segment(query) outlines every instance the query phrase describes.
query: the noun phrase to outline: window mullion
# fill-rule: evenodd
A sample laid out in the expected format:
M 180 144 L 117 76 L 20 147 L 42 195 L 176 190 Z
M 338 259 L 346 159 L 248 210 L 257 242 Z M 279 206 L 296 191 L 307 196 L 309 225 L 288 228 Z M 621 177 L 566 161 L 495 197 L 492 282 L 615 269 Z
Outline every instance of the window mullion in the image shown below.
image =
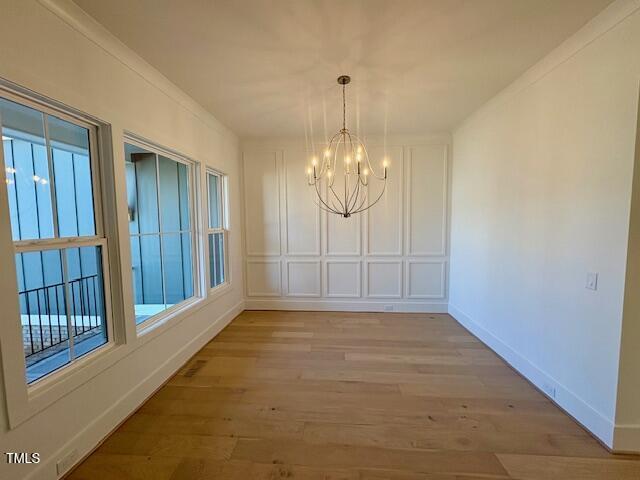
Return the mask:
M 71 319 L 71 294 L 69 284 L 69 278 L 67 256 L 67 249 L 61 249 L 60 251 L 62 256 L 63 280 L 65 295 L 65 303 L 67 326 L 67 337 L 68 335 L 70 361 L 74 360 L 75 357 L 73 325 Z M 75 305 L 74 303 L 73 308 L 75 315 Z
M 161 208 L 160 189 L 159 156 L 156 152 L 155 156 L 156 166 L 156 194 L 158 210 L 158 221 L 160 257 L 162 293 L 162 297 L 163 303 L 166 309 L 167 304 L 165 278 L 165 273 L 163 241 L 163 236 Z
M 58 211 L 57 213 L 57 200 L 55 184 L 55 176 L 53 160 L 53 156 L 49 133 L 49 129 L 47 119 L 47 114 L 42 114 L 43 123 L 43 127 L 45 139 L 45 146 L 49 171 L 49 178 L 52 214 L 52 219 L 54 231 L 54 237 L 59 239 Z

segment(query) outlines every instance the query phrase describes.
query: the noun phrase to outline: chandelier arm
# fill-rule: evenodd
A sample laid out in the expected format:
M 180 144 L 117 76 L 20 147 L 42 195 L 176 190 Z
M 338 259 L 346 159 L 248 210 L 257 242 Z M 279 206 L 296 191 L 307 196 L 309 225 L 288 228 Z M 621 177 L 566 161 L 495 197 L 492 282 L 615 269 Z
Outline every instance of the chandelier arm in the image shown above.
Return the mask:
M 363 142 L 362 143 L 358 137 L 358 140 L 361 145 L 363 149 L 365 154 L 366 162 L 368 166 L 372 176 L 379 180 L 385 180 L 384 175 L 380 176 L 377 175 L 375 170 L 371 164 L 369 156 L 366 147 Z
M 356 181 L 355 187 L 354 187 L 349 196 L 349 198 L 347 204 L 347 210 L 350 210 L 351 208 L 354 197 L 354 195 L 355 195 L 357 199 L 358 189 L 359 183 Z
M 319 192 L 317 183 L 316 182 L 315 187 L 316 194 L 318 198 L 322 203 L 325 207 L 332 211 L 334 211 L 334 213 L 338 213 L 338 212 L 333 210 L 333 208 L 326 203 Z
M 314 205 L 315 205 L 321 210 L 330 213 L 336 214 L 340 214 L 340 212 L 336 211 L 332 210 L 334 209 L 329 209 L 319 204 L 318 202 L 314 201 Z
M 329 185 L 329 189 L 337 201 L 341 208 L 341 210 L 344 210 L 345 206 L 342 203 L 339 197 L 334 190 L 332 185 Z
M 350 213 L 352 211 L 356 204 L 359 197 L 360 186 L 360 182 L 356 180 L 356 185 L 353 191 L 349 200 L 349 205 L 347 209 Z
M 367 201 L 368 197 L 368 189 L 363 191 L 365 192 L 364 193 L 362 197 L 362 200 L 358 206 L 352 213 L 357 213 L 364 205 Z
M 374 202 L 361 209 L 354 212 L 352 213 L 359 213 L 368 209 L 375 205 L 382 197 L 386 189 L 386 180 L 383 185 L 383 189 L 382 190 Z

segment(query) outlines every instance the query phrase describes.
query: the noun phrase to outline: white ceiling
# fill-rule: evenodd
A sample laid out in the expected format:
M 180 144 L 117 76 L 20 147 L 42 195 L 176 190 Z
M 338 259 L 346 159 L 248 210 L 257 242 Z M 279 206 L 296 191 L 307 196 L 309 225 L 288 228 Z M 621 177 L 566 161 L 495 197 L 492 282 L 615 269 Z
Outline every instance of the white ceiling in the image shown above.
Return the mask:
M 348 90 L 348 122 L 364 134 L 447 132 L 607 6 L 612 0 L 219 0 L 74 0 L 84 10 L 242 137 L 297 136 L 310 132 L 323 136 L 325 109 L 328 129 L 332 131 L 340 126 L 341 97 L 335 79 L 339 74 L 349 74 L 354 78 Z

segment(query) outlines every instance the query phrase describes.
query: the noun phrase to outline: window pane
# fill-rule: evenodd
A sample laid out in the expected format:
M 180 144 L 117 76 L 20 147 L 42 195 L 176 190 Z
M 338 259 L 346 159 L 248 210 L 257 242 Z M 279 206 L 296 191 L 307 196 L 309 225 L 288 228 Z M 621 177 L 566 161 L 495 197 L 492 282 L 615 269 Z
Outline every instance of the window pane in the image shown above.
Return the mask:
M 32 382 L 66 365 L 73 359 L 95 349 L 107 342 L 107 334 L 104 310 L 104 295 L 100 247 L 91 246 L 64 250 L 49 250 L 16 254 L 16 266 L 18 281 L 23 344 L 27 369 L 27 382 Z M 68 276 L 64 277 L 63 255 L 66 255 Z M 69 335 L 70 331 L 75 345 L 70 349 Z M 71 310 L 71 315 L 67 317 L 67 305 Z
M 51 177 L 49 172 L 44 129 L 44 119 L 42 113 L 34 109 L 0 98 L 0 124 L 2 128 L 3 148 L 6 172 L 13 240 L 20 240 L 50 238 L 54 236 L 50 184 Z
M 133 145 L 125 144 L 125 154 L 127 173 L 127 190 L 129 206 L 130 233 L 159 233 L 157 174 L 157 162 L 155 154 Z
M 191 238 L 191 234 L 170 234 L 162 236 L 162 249 L 165 285 L 166 291 L 166 303 L 168 307 L 181 302 L 193 296 L 193 278 L 192 269 Z
M 224 259 L 224 234 L 220 232 L 218 233 L 213 233 L 209 234 L 209 253 L 210 287 L 212 288 L 223 283 L 225 280 L 225 275 L 224 268 L 225 264 Z
M 56 200 L 59 235 L 63 237 L 95 235 L 95 226 L 93 202 L 93 192 L 89 145 L 89 131 L 82 127 L 46 114 L 48 131 L 55 177 Z
M 188 206 L 189 202 L 188 189 L 188 167 L 184 164 L 175 161 L 159 155 L 158 161 L 159 165 L 160 199 L 161 209 L 161 223 L 163 232 L 176 232 L 189 229 L 189 221 Z
M 132 273 L 136 323 L 139 324 L 154 315 L 165 310 L 165 304 L 163 296 L 163 283 L 161 266 L 160 241 L 160 235 L 131 236 Z
M 216 175 L 208 174 L 208 191 L 209 213 L 209 228 L 222 228 L 220 197 L 220 177 Z

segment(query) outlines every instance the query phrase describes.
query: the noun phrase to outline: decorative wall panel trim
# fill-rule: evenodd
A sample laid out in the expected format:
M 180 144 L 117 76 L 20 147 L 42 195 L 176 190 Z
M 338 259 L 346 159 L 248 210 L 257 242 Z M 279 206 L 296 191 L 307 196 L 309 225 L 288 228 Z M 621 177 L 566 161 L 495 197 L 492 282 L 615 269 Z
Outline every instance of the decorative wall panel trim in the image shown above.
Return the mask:
M 261 152 L 262 155 L 269 154 L 273 156 L 272 160 L 276 182 L 275 189 L 273 193 L 276 197 L 277 201 L 277 211 L 273 212 L 278 219 L 276 227 L 277 229 L 278 245 L 276 249 L 259 251 L 252 248 L 254 237 L 260 234 L 253 232 L 252 213 L 254 208 L 263 208 L 262 202 L 258 203 L 253 198 L 253 194 L 247 184 L 247 170 L 255 172 L 255 168 L 247 165 L 256 161 L 250 159 L 250 154 L 245 153 L 243 156 L 243 187 L 244 191 L 246 250 L 247 256 L 280 256 L 282 252 L 282 228 L 280 216 L 281 207 L 281 175 L 280 175 L 283 151 L 273 151 L 271 152 Z
M 402 298 L 403 285 L 403 277 L 402 273 L 403 267 L 403 263 L 401 260 L 379 259 L 374 260 L 367 260 L 365 263 L 365 296 L 369 298 Z M 375 278 L 375 274 L 372 274 L 372 266 L 396 266 L 396 278 L 391 278 L 387 272 L 382 278 L 378 279 Z M 375 293 L 376 287 L 372 288 L 372 280 L 377 281 L 384 280 L 390 288 L 387 290 L 391 293 Z
M 313 197 L 305 195 L 304 168 L 310 157 L 303 141 L 277 139 L 251 142 L 244 154 L 245 256 L 245 291 L 252 305 L 263 305 L 267 308 L 295 308 L 366 311 L 382 311 L 385 306 L 397 311 L 436 311 L 447 300 L 449 181 L 448 139 L 381 140 L 370 145 L 373 163 L 380 162 L 387 154 L 392 162 L 386 204 L 383 199 L 376 207 L 383 210 L 370 210 L 347 219 L 326 213 L 313 204 Z
M 358 214 L 346 219 L 324 211 L 325 220 L 324 225 L 324 236 L 325 254 L 328 256 L 339 257 L 348 256 L 346 257 L 361 256 L 362 234 L 362 215 Z M 330 238 L 331 233 L 330 228 L 330 220 L 331 216 L 336 218 L 333 220 L 349 222 L 356 222 L 356 248 L 350 251 L 346 250 L 342 251 L 338 250 L 330 251 Z
M 294 156 L 283 152 L 283 171 L 281 180 L 282 190 L 283 218 L 283 241 L 285 249 L 285 254 L 299 256 L 321 256 L 321 211 L 319 207 L 314 207 L 315 223 L 315 228 L 314 241 L 313 245 L 310 244 L 308 249 L 295 251 L 291 246 L 290 235 L 290 224 L 289 220 L 290 208 L 289 190 L 288 181 L 297 182 L 305 189 L 305 193 L 309 193 L 306 184 L 306 179 L 304 171 L 304 164 L 297 168 L 291 167 L 289 159 Z M 308 202 L 311 206 L 313 201 L 311 195 L 304 195 L 304 197 L 297 200 L 301 202 Z M 296 152 L 302 155 L 304 160 L 304 152 Z M 291 178 L 288 177 L 291 173 Z
M 364 235 L 365 255 L 376 256 L 403 256 L 403 214 L 405 198 L 404 190 L 405 180 L 404 168 L 405 162 L 405 153 L 403 147 L 389 147 L 390 150 L 398 150 L 399 156 L 392 155 L 393 160 L 392 167 L 389 172 L 389 178 L 387 188 L 385 195 L 379 204 L 371 209 L 366 211 L 364 215 Z M 395 177 L 398 187 L 398 196 L 397 200 L 398 206 L 397 212 L 398 226 L 395 230 L 397 237 L 397 249 L 389 251 L 376 251 L 372 249 L 372 236 L 370 227 L 372 223 L 372 215 L 375 211 L 384 201 L 389 201 L 389 189 L 393 184 Z
M 414 178 L 414 162 L 416 159 L 414 156 L 415 150 L 421 146 L 413 146 L 405 147 L 405 158 L 409 158 L 405 165 L 406 203 L 406 220 L 405 224 L 406 234 L 406 244 L 405 255 L 410 256 L 442 257 L 447 255 L 447 235 L 448 223 L 447 218 L 448 196 L 448 145 L 439 145 L 442 149 L 443 175 L 441 181 L 443 186 L 441 217 L 442 226 L 440 234 L 441 234 L 440 249 L 432 251 L 418 249 L 413 240 L 412 211 L 420 206 L 413 205 L 412 179 Z
M 442 299 L 446 298 L 446 268 L 447 262 L 441 260 L 437 260 L 407 260 L 405 268 L 405 289 L 406 287 L 405 297 L 411 299 Z M 411 280 L 412 268 L 417 265 L 435 265 L 439 266 L 439 290 L 437 293 L 429 294 L 418 294 L 412 293 L 414 287 Z
M 246 262 L 246 274 L 247 296 L 264 297 L 280 297 L 282 294 L 282 269 L 280 260 L 269 260 L 271 259 L 262 260 L 248 259 Z M 251 267 L 253 265 L 274 265 L 277 269 L 277 276 L 278 280 L 277 285 L 277 291 L 251 291 L 252 276 Z
M 330 298 L 360 298 L 362 295 L 362 277 L 361 273 L 362 267 L 362 262 L 359 260 L 326 260 L 324 267 L 325 272 L 323 277 L 324 279 L 324 289 L 323 287 L 324 296 Z M 332 287 L 330 284 L 330 270 L 332 265 L 352 265 L 356 274 L 357 280 L 355 287 L 355 293 L 331 293 Z
M 285 270 L 286 274 L 287 296 L 304 297 L 320 297 L 322 294 L 322 285 L 321 262 L 318 260 L 286 260 L 285 264 L 286 266 Z M 300 265 L 312 265 L 316 268 L 313 274 L 316 286 L 315 292 L 295 292 L 296 285 L 292 286 L 291 277 L 291 267 L 299 266 Z

